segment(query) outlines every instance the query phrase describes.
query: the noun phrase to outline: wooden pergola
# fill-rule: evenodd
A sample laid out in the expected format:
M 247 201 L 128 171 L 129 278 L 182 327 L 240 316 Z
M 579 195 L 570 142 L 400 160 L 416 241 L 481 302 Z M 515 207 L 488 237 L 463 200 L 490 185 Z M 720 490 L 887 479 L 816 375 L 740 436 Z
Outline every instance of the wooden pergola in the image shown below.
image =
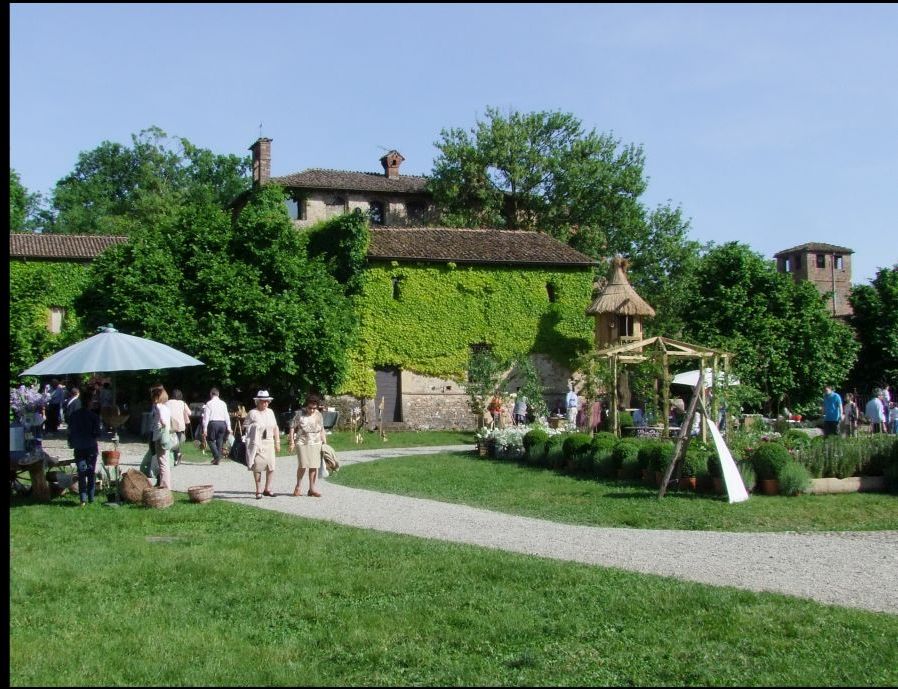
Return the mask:
M 700 363 L 699 368 L 699 382 L 703 378 L 706 367 L 710 364 L 715 375 L 722 363 L 723 381 L 729 380 L 729 366 L 732 353 L 683 342 L 660 336 L 629 341 L 596 351 L 596 356 L 606 358 L 609 362 L 613 379 L 610 404 L 611 425 L 616 435 L 620 435 L 618 405 L 618 378 L 622 366 L 631 363 L 638 363 L 650 359 L 661 360 L 663 375 L 662 397 L 663 401 L 663 430 L 665 436 L 669 435 L 670 396 L 669 391 L 670 380 L 669 365 L 671 359 L 698 359 Z M 717 417 L 719 406 L 718 394 L 714 393 L 712 401 L 712 414 Z M 731 424 L 726 424 L 727 433 Z M 714 381 L 711 388 L 716 387 Z

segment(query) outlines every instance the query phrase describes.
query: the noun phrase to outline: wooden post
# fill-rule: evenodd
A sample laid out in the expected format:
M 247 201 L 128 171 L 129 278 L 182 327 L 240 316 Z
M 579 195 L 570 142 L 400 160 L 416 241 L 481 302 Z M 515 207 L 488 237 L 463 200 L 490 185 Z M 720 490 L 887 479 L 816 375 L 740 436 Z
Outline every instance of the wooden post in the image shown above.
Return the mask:
M 380 402 L 378 406 L 378 424 L 380 432 L 380 436 L 383 442 L 387 441 L 384 428 L 384 421 L 383 419 L 385 403 L 385 396 L 382 396 Z
M 662 386 L 664 389 L 662 393 L 664 402 L 662 403 L 663 408 L 661 411 L 664 415 L 664 438 L 670 436 L 670 372 L 667 367 L 667 352 L 661 353 L 661 363 L 664 367 Z
M 617 356 L 613 355 L 611 359 L 612 364 L 613 382 L 611 407 L 610 411 L 611 415 L 611 430 L 616 436 L 620 437 L 618 405 L 618 379 Z
M 681 455 L 685 455 L 685 451 L 688 444 L 689 436 L 689 432 L 699 399 L 699 396 L 703 394 L 704 379 L 702 370 L 700 374 L 692 395 L 685 417 L 680 429 L 673 456 L 665 472 L 660 488 L 658 498 L 663 498 L 669 481 L 674 468 Z

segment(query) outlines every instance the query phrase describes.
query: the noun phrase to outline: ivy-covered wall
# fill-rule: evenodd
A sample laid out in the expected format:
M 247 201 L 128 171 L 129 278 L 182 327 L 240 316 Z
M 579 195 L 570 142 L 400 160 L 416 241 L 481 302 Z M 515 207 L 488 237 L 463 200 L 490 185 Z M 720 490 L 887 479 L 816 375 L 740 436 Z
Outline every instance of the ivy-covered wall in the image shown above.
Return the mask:
M 9 304 L 9 343 L 10 385 L 19 384 L 21 371 L 84 337 L 82 321 L 74 308 L 74 302 L 86 286 L 89 264 L 57 261 L 10 261 Z M 50 333 L 47 326 L 50 307 L 60 307 L 65 309 L 61 332 L 57 334 Z
M 349 354 L 349 375 L 340 393 L 372 398 L 376 393 L 374 367 L 394 366 L 421 374 L 464 381 L 472 343 L 488 343 L 502 359 L 519 354 L 543 353 L 565 366 L 592 344 L 594 321 L 584 313 L 591 299 L 593 277 L 591 269 L 544 269 L 515 266 L 458 266 L 454 264 L 406 263 L 390 262 L 373 263 L 365 270 L 362 293 L 356 297 L 356 309 L 361 321 L 357 344 Z

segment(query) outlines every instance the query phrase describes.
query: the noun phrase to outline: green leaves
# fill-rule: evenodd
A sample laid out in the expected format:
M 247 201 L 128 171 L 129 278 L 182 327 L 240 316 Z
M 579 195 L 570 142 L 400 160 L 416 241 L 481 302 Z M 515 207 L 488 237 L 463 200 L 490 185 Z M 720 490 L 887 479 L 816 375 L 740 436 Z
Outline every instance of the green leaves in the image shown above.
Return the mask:
M 870 285 L 854 285 L 849 299 L 854 312 L 850 321 L 857 331 L 861 349 L 856 370 L 852 376 L 860 386 L 868 389 L 898 379 L 898 264 L 889 268 L 880 268 Z

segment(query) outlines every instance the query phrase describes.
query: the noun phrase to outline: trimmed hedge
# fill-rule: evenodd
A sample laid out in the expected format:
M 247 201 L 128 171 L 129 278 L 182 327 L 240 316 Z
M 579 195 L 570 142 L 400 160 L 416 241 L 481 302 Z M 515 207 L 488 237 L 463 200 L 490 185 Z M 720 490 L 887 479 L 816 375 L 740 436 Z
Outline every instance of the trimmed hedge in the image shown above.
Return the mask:
M 758 480 L 776 480 L 784 466 L 791 460 L 791 456 L 785 446 L 777 442 L 763 442 L 752 452 L 751 461 L 756 473 Z

